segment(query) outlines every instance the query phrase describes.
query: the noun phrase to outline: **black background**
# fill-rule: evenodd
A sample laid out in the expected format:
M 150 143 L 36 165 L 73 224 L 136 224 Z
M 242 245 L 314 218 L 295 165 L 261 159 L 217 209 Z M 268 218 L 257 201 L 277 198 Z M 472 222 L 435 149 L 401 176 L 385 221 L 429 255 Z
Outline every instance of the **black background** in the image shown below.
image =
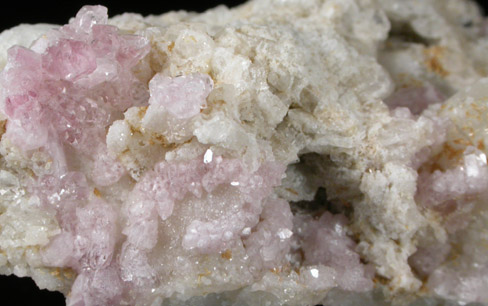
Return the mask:
M 109 15 L 112 16 L 126 12 L 135 12 L 144 15 L 153 14 L 157 15 L 170 10 L 183 10 L 201 11 L 221 4 L 225 4 L 232 7 L 246 1 L 242 0 L 211 0 L 201 1 L 181 0 L 177 1 L 161 0 L 147 1 L 149 0 L 116 1 L 96 0 L 92 1 L 66 0 L 62 1 L 46 0 L 39 0 L 31 3 L 23 1 L 10 0 L 4 5 L 0 11 L 0 31 L 22 23 L 40 23 L 65 24 L 84 4 L 99 4 L 107 6 L 109 10 Z M 479 4 L 488 10 L 488 0 L 476 0 Z
M 69 18 L 75 16 L 79 9 L 84 5 L 91 4 L 89 5 L 98 4 L 106 6 L 110 17 L 116 15 L 126 12 L 132 12 L 147 15 L 151 14 L 158 15 L 171 10 L 188 10 L 200 12 L 216 6 L 220 4 L 225 4 L 231 7 L 246 2 L 243 0 L 210 0 L 202 1 L 180 0 L 176 1 L 164 0 L 156 0 L 150 1 L 146 0 L 118 1 L 95 0 L 89 1 L 74 1 L 66 0 L 62 1 L 46 0 L 40 0 L 30 3 L 26 3 L 22 1 L 9 0 L 8 3 L 8 9 L 2 8 L 0 12 L 0 29 L 3 30 L 12 27 L 21 23 L 39 23 L 64 24 L 68 22 Z
M 112 16 L 126 12 L 132 12 L 139 13 L 143 15 L 153 14 L 157 15 L 172 10 L 188 10 L 200 12 L 220 4 L 225 4 L 230 7 L 235 6 L 244 2 L 243 0 L 218 0 L 196 1 L 185 0 L 173 1 L 164 0 L 162 1 L 148 1 L 140 0 L 123 3 L 123 1 L 100 1 L 92 2 L 63 0 L 65 1 L 46 1 L 40 0 L 33 3 L 11 0 L 0 9 L 0 31 L 12 27 L 21 23 L 40 23 L 63 24 L 67 23 L 70 17 L 74 16 L 81 7 L 86 4 L 99 4 L 107 6 L 109 10 L 109 15 Z M 0 278 L 0 305 L 48 305 L 53 306 L 65 304 L 63 294 L 56 292 L 50 292 L 46 290 L 39 290 L 30 278 L 18 278 L 14 276 L 2 276 Z M 486 13 L 488 10 L 488 0 L 478 0 L 477 2 L 483 7 Z

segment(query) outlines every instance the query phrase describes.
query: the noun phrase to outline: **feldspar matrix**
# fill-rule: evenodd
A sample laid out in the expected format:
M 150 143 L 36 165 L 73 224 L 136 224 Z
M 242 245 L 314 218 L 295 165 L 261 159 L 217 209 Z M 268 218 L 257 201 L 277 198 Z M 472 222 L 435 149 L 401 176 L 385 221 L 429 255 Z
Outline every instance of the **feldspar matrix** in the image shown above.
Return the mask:
M 32 277 L 40 287 L 65 293 L 68 305 L 283 305 L 406 304 L 431 305 L 445 299 L 451 303 L 488 302 L 488 160 L 488 24 L 473 2 L 452 0 L 404 1 L 307 0 L 293 1 L 255 0 L 233 9 L 221 6 L 201 14 L 181 12 L 145 17 L 131 13 L 109 18 L 103 6 L 84 6 L 66 26 L 24 25 L 0 33 L 0 121 L 0 273 Z

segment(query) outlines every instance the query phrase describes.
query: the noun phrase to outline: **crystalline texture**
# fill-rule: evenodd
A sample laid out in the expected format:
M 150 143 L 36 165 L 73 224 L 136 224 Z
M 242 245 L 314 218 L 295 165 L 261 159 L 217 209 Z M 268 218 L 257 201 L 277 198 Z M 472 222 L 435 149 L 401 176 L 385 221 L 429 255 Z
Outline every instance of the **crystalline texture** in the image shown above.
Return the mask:
M 213 82 L 208 75 L 194 75 L 184 76 L 173 78 L 165 77 L 161 75 L 155 76 L 150 83 L 151 98 L 149 102 L 152 106 L 160 107 L 164 109 L 173 116 L 179 119 L 184 119 L 192 117 L 199 113 L 202 108 L 206 107 L 206 98 L 212 89 Z
M 107 273 L 105 268 L 113 262 L 114 248 L 117 238 L 117 214 L 110 205 L 99 199 L 87 196 L 88 190 L 87 177 L 101 186 L 111 185 L 119 180 L 124 171 L 107 151 L 104 141 L 105 129 L 113 117 L 124 108 L 123 103 L 127 98 L 121 93 L 106 92 L 112 97 L 101 95 L 105 90 L 96 86 L 128 88 L 136 86 L 138 81 L 129 70 L 148 52 L 147 44 L 143 38 L 127 39 L 113 27 L 106 25 L 106 9 L 102 7 L 85 7 L 69 25 L 51 33 L 46 40 L 35 43 L 34 50 L 44 47 L 41 53 L 18 47 L 10 49 L 8 63 L 2 75 L 2 83 L 4 102 L 4 112 L 9 120 L 6 137 L 23 149 L 26 155 L 36 149 L 47 153 L 51 159 L 45 166 L 45 173 L 41 173 L 32 186 L 33 192 L 39 196 L 46 209 L 54 209 L 62 232 L 43 250 L 43 263 L 49 266 L 70 267 L 79 273 L 73 288 L 71 304 L 78 303 L 77 299 L 92 304 L 116 296 L 110 291 L 96 293 L 98 288 L 90 284 Z M 70 153 L 88 156 L 95 171 L 85 173 L 73 170 L 66 155 L 66 150 L 75 150 Z M 114 77 L 97 70 L 107 69 L 108 64 L 121 71 Z M 93 300 L 92 292 L 97 294 L 97 299 Z M 81 298 L 77 290 L 85 292 Z M 93 96 L 94 91 L 100 95 Z
M 428 178 L 426 174 L 419 179 L 419 189 L 417 195 L 417 202 L 429 207 L 434 207 L 439 210 L 453 209 L 451 205 L 460 205 L 481 193 L 485 193 L 488 188 L 488 168 L 485 154 L 474 147 L 467 147 L 462 156 L 461 165 L 443 172 L 438 170 L 434 171 Z M 457 204 L 452 203 L 457 201 Z
M 297 220 L 297 224 L 299 235 L 302 240 L 305 264 L 316 265 L 321 264 L 332 268 L 337 272 L 336 281 L 339 287 L 345 290 L 360 291 L 372 290 L 373 285 L 371 279 L 373 271 L 372 267 L 366 267 L 360 263 L 359 255 L 355 252 L 356 244 L 347 236 L 346 229 L 346 225 L 347 219 L 342 215 L 334 215 L 326 212 L 317 220 L 311 220 L 307 218 L 304 220 Z
M 147 17 L 129 13 L 109 19 L 105 6 L 85 6 L 65 26 L 23 25 L 0 34 L 0 109 L 0 273 L 32 277 L 40 287 L 65 293 L 68 305 L 347 305 L 357 303 L 405 305 L 417 299 L 420 304 L 446 299 L 462 303 L 486 303 L 488 224 L 487 108 L 488 77 L 486 22 L 473 2 L 456 0 L 298 1 L 254 0 L 232 10 L 222 6 L 201 14 L 181 12 Z

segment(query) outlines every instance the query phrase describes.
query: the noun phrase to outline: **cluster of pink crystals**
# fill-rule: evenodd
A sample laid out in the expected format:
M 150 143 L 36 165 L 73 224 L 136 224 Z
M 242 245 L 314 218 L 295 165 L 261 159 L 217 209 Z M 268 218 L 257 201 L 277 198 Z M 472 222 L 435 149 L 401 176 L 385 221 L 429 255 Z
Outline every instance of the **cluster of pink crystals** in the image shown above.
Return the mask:
M 285 259 L 290 250 L 292 241 L 293 229 L 293 216 L 289 205 L 286 201 L 279 199 L 268 199 L 261 215 L 262 221 L 256 226 L 255 231 L 250 234 L 244 241 L 247 252 L 251 259 L 252 263 L 258 270 L 265 269 L 273 269 L 280 265 Z
M 65 145 L 71 146 L 78 152 L 87 156 L 105 156 L 103 163 L 107 163 L 106 150 L 104 146 L 105 128 L 117 117 L 130 106 L 147 104 L 148 94 L 140 95 L 141 87 L 145 86 L 133 76 L 131 69 L 149 50 L 148 41 L 143 37 L 119 34 L 117 28 L 106 24 L 107 20 L 106 8 L 99 6 L 83 8 L 69 24 L 51 32 L 34 43 L 31 49 L 15 46 L 8 50 L 8 61 L 0 79 L 3 90 L 1 109 L 8 116 L 7 136 L 13 143 L 25 151 L 37 149 L 43 150 L 51 156 L 54 162 L 52 172 L 60 176 L 67 171 L 67 163 L 63 152 Z M 105 183 L 109 184 L 115 182 L 120 173 Z M 113 160 L 108 163 L 114 164 Z
M 446 215 L 462 207 L 481 194 L 486 193 L 488 189 L 488 168 L 486 154 L 471 146 L 466 148 L 463 154 L 461 163 L 456 167 L 442 171 L 437 170 L 432 173 L 424 172 L 421 173 L 418 180 L 418 189 L 416 197 L 416 201 L 423 206 L 434 209 Z
M 206 106 L 206 98 L 212 89 L 213 85 L 212 79 L 206 75 L 196 74 L 172 78 L 157 74 L 151 81 L 149 86 L 151 93 L 151 97 L 149 103 L 163 108 L 175 117 L 179 119 L 188 119 L 198 114 L 202 108 Z
M 126 170 L 108 153 L 105 143 L 106 128 L 130 106 L 147 104 L 149 96 L 147 89 L 133 74 L 131 70 L 150 50 L 146 38 L 120 34 L 118 29 L 107 24 L 107 9 L 100 6 L 85 6 L 68 25 L 52 31 L 34 43 L 30 50 L 16 45 L 8 51 L 8 62 L 0 77 L 2 91 L 0 109 L 8 118 L 6 137 L 28 156 L 34 150 L 43 152 L 50 157 L 45 169 L 31 185 L 31 191 L 39 197 L 43 206 L 56 211 L 58 222 L 62 230 L 41 253 L 46 265 L 57 267 L 69 267 L 79 273 L 72 290 L 70 301 L 72 305 L 115 303 L 122 293 L 121 279 L 114 258 L 115 245 L 118 239 L 117 228 L 118 213 L 110 204 L 95 196 L 90 188 L 90 181 L 99 186 L 106 186 L 116 183 Z M 76 156 L 91 161 L 84 166 L 88 169 L 87 176 L 68 161 Z
M 488 299 L 488 291 L 485 289 L 488 288 L 488 263 L 483 264 L 464 264 L 456 269 L 452 269 L 448 267 L 442 267 L 434 271 L 429 278 L 427 285 L 434 292 L 438 295 L 460 301 L 464 304 L 481 305 Z
M 303 252 L 304 265 L 322 265 L 333 269 L 336 284 L 343 290 L 363 291 L 372 289 L 373 268 L 362 264 L 355 250 L 356 243 L 347 236 L 345 216 L 325 213 L 318 219 L 294 217 L 287 202 L 273 196 L 273 188 L 281 184 L 285 167 L 277 162 L 265 161 L 255 170 L 251 170 L 242 160 L 214 155 L 211 149 L 197 159 L 181 161 L 160 161 L 143 175 L 130 192 L 121 210 L 93 188 L 110 186 L 120 181 L 126 172 L 123 166 L 108 152 L 105 139 L 107 128 L 131 106 L 149 106 L 153 117 L 142 122 L 155 129 L 174 129 L 174 134 L 206 107 L 206 99 L 214 87 L 209 75 L 197 74 L 171 78 L 158 73 L 151 81 L 148 88 L 132 74 L 133 67 L 149 52 L 148 41 L 143 37 L 120 34 L 117 28 L 107 24 L 107 9 L 100 6 L 85 6 L 69 24 L 38 39 L 30 49 L 15 46 L 9 50 L 7 66 L 0 75 L 1 95 L 0 109 L 8 118 L 6 137 L 28 157 L 36 150 L 48 158 L 28 187 L 40 200 L 42 207 L 55 212 L 61 231 L 41 252 L 45 266 L 72 268 L 78 274 L 67 302 L 71 305 L 99 305 L 132 303 L 140 288 L 149 288 L 162 278 L 150 260 L 161 236 L 161 222 L 186 217 L 173 214 L 177 207 L 197 198 L 217 211 L 188 221 L 178 244 L 188 254 L 204 256 L 226 251 L 237 245 L 243 245 L 251 263 L 250 271 L 257 277 L 262 273 L 282 265 L 287 261 L 294 240 Z M 439 98 L 430 91 L 412 94 L 429 100 L 427 105 Z M 391 102 L 397 106 L 405 106 L 400 102 Z M 133 296 L 123 297 L 127 291 Z
M 128 200 L 125 211 L 128 221 L 127 225 L 123 232 L 127 237 L 120 258 L 120 262 L 124 280 L 133 281 L 137 284 L 142 284 L 153 278 L 154 274 L 147 261 L 147 254 L 155 247 L 158 237 L 158 225 L 159 219 L 165 220 L 171 216 L 176 203 L 189 195 L 199 198 L 212 193 L 218 188 L 226 188 L 233 189 L 238 193 L 239 202 L 230 204 L 224 216 L 214 220 L 194 220 L 190 223 L 182 240 L 183 247 L 198 253 L 213 254 L 223 251 L 228 248 L 245 234 L 244 228 L 252 229 L 258 222 L 263 209 L 264 201 L 272 192 L 272 187 L 279 185 L 285 169 L 282 165 L 271 162 L 264 164 L 256 172 L 249 172 L 241 160 L 227 159 L 218 156 L 211 159 L 203 157 L 186 162 L 162 162 L 156 165 L 154 171 L 150 171 L 137 183 Z M 285 215 L 286 222 L 291 223 L 291 214 L 289 206 L 285 201 L 285 207 L 289 213 Z M 292 226 L 286 223 L 281 226 L 288 229 Z M 269 207 L 275 204 L 265 204 Z M 270 201 L 274 203 L 279 200 Z
M 343 215 L 333 215 L 328 212 L 324 212 L 320 218 L 316 220 L 309 216 L 305 216 L 297 215 L 294 220 L 295 230 L 299 243 L 302 247 L 304 263 L 308 265 L 317 265 L 321 264 L 333 268 L 336 272 L 336 283 L 341 289 L 351 291 L 365 291 L 373 289 L 373 283 L 372 279 L 375 272 L 373 266 L 365 265 L 361 263 L 359 255 L 356 251 L 356 244 L 346 233 L 347 218 Z
M 99 6 L 83 8 L 69 24 L 48 34 L 34 43 L 31 49 L 16 47 L 10 49 L 8 63 L 1 76 L 3 111 L 8 117 L 6 137 L 28 156 L 33 150 L 48 154 L 53 163 L 30 184 L 30 191 L 38 196 L 44 208 L 55 210 L 62 231 L 42 251 L 44 264 L 55 267 L 69 267 L 78 273 L 67 303 L 73 305 L 118 304 L 127 290 L 153 282 L 158 277 L 149 260 L 149 254 L 158 242 L 158 223 L 171 217 L 175 206 L 189 196 L 203 199 L 220 190 L 234 195 L 237 200 L 217 219 L 195 219 L 189 223 L 181 241 L 182 247 L 197 254 L 210 254 L 224 251 L 243 239 L 248 251 L 260 268 L 272 268 L 281 263 L 289 249 L 292 232 L 292 216 L 289 205 L 285 201 L 269 198 L 275 186 L 280 184 L 285 167 L 273 162 L 265 162 L 257 171 L 250 171 L 242 161 L 213 155 L 211 150 L 198 159 L 182 162 L 161 162 L 145 174 L 130 193 L 121 216 L 113 203 L 108 203 L 92 191 L 93 186 L 109 186 L 117 182 L 126 171 L 108 152 L 105 142 L 106 128 L 130 106 L 149 105 L 159 108 L 179 120 L 186 120 L 195 116 L 205 107 L 206 99 L 212 89 L 212 81 L 207 75 L 192 75 L 173 78 L 157 75 L 150 83 L 149 90 L 134 77 L 131 70 L 148 52 L 148 42 L 142 37 L 119 34 L 117 28 L 107 25 L 106 9 Z M 81 171 L 69 160 L 77 160 L 76 156 L 92 162 L 83 166 L 87 171 Z M 124 224 L 119 224 L 120 216 L 125 220 Z
M 416 197 L 417 203 L 440 214 L 443 218 L 444 226 L 452 238 L 458 235 L 469 240 L 469 237 L 463 237 L 463 231 L 480 217 L 472 211 L 476 206 L 476 202 L 488 200 L 488 167 L 486 154 L 472 146 L 468 146 L 460 157 L 457 164 L 443 171 L 437 170 L 433 172 L 425 171 L 420 172 Z M 488 265 L 484 255 L 476 258 L 477 251 L 472 242 L 463 246 L 458 243 L 454 244 L 436 242 L 419 247 L 416 253 L 409 258 L 409 263 L 421 277 L 428 277 L 427 287 L 441 297 L 462 301 L 481 302 L 487 299 L 486 289 L 488 284 Z M 460 259 L 448 259 L 451 252 L 454 254 L 461 253 Z M 483 233 L 479 233 L 479 237 L 483 237 Z M 463 258 L 470 258 L 468 262 Z

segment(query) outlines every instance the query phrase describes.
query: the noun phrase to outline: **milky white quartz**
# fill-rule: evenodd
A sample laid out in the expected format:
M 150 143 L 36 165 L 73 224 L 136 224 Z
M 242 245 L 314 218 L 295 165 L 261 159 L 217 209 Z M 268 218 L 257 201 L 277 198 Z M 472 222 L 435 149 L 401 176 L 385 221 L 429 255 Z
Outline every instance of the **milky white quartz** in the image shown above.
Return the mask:
M 0 273 L 32 277 L 39 287 L 64 292 L 68 305 L 128 304 L 133 305 L 385 305 L 488 302 L 488 24 L 474 2 L 453 0 L 254 0 L 232 9 L 220 6 L 200 14 L 181 11 L 155 16 L 124 14 L 108 19 L 104 6 L 86 6 L 66 25 L 22 25 L 0 33 L 1 96 L 0 187 Z

